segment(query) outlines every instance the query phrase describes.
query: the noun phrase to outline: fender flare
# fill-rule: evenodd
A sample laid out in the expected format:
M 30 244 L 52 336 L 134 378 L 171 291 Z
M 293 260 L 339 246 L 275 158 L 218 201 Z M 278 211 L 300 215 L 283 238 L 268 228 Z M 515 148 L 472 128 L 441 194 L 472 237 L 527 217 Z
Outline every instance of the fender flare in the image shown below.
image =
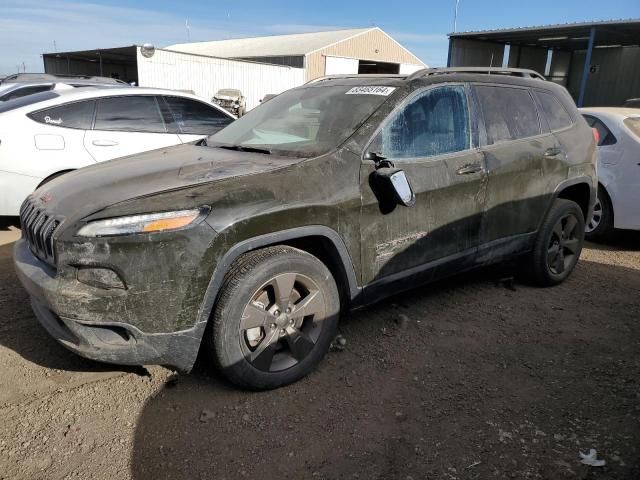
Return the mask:
M 243 240 L 232 247 L 225 253 L 217 264 L 205 292 L 198 314 L 196 323 L 192 332 L 201 339 L 203 335 L 224 280 L 224 278 L 233 262 L 243 254 L 260 248 L 306 237 L 319 236 L 324 237 L 332 243 L 337 252 L 343 267 L 348 285 L 347 290 L 352 301 L 360 295 L 361 289 L 358 285 L 354 266 L 350 255 L 342 238 L 336 231 L 329 227 L 320 225 L 313 225 L 278 231 Z

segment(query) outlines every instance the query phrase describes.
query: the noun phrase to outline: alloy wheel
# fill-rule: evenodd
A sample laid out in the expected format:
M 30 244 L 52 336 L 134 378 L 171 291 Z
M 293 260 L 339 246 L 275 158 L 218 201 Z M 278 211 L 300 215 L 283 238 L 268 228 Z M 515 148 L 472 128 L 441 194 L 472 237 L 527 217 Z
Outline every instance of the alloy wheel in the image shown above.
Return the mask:
M 587 225 L 585 229 L 586 233 L 590 233 L 597 229 L 600 224 L 602 220 L 603 213 L 603 209 L 601 201 L 597 198 L 594 206 L 592 218 Z
M 314 281 L 305 275 L 294 273 L 281 273 L 272 278 L 258 289 L 244 308 L 240 325 L 240 342 L 246 360 L 261 371 L 273 372 L 285 370 L 304 360 L 314 348 L 323 328 L 322 321 L 325 317 L 325 299 L 322 291 Z
M 570 213 L 559 219 L 552 231 L 547 253 L 547 264 L 551 273 L 557 275 L 562 275 L 566 270 L 570 268 L 580 251 L 580 237 L 577 232 L 578 220 L 574 214 Z

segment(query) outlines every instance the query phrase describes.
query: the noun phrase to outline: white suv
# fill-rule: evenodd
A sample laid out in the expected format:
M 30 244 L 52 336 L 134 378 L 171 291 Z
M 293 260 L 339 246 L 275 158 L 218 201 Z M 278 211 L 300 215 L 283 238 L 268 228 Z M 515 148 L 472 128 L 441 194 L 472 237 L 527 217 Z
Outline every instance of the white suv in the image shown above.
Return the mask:
M 25 197 L 40 185 L 66 172 L 102 161 L 198 140 L 216 132 L 233 121 L 234 117 L 222 108 L 196 96 L 175 91 L 143 88 L 94 88 L 90 87 L 58 92 L 50 91 L 34 94 L 0 104 L 0 216 L 18 215 L 20 206 Z

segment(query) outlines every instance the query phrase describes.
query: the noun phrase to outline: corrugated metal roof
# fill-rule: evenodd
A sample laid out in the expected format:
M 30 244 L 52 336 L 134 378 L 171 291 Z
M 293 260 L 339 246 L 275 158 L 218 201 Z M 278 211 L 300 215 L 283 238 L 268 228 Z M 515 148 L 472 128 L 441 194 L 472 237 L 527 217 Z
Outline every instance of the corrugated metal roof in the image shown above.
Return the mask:
M 170 50 L 206 55 L 230 58 L 280 56 L 303 55 L 372 30 L 378 27 L 369 28 L 337 30 L 285 35 L 281 35 L 234 39 L 215 41 L 209 41 L 175 44 L 165 48 Z
M 579 22 L 572 22 L 560 24 L 554 24 L 531 26 L 515 27 L 511 28 L 455 32 L 449 33 L 449 37 L 486 35 L 493 34 L 519 33 L 529 31 L 552 30 L 562 29 L 581 28 L 596 26 L 632 26 L 640 23 L 640 18 L 631 18 L 627 19 L 618 19 L 602 20 Z

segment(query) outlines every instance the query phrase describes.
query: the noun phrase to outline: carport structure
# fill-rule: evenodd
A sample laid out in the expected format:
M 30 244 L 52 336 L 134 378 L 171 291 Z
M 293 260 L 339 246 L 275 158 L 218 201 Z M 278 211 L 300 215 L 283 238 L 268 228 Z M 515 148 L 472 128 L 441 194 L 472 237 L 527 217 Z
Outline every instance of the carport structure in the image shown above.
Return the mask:
M 455 33 L 449 34 L 448 66 L 489 66 L 533 69 L 545 75 L 547 79 L 566 86 L 579 106 L 620 106 L 629 98 L 640 97 L 640 19 L 627 19 L 516 28 Z

